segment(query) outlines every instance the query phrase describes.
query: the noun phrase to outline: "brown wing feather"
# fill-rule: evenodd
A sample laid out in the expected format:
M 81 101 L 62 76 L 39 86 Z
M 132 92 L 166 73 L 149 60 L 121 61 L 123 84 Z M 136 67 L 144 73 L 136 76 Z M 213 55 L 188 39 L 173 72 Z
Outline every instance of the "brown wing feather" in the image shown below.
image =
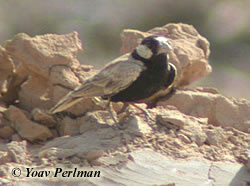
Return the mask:
M 70 107 L 84 98 L 98 96 L 113 95 L 126 88 L 134 81 L 137 79 L 140 74 L 144 69 L 143 63 L 139 61 L 132 58 L 130 54 L 125 54 L 110 63 L 106 66 L 98 73 L 83 84 L 79 86 L 69 93 L 58 102 L 50 111 L 50 112 L 54 113 L 62 111 Z

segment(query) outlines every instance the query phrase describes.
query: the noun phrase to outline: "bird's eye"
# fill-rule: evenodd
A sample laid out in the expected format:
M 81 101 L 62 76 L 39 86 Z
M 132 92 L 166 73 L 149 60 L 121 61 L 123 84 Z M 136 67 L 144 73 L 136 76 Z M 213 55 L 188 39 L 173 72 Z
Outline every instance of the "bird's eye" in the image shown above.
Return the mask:
M 159 45 L 157 41 L 153 39 L 148 42 L 146 44 L 149 49 L 152 49 L 150 50 L 154 53 L 156 53 L 157 50 Z
M 157 54 L 159 52 L 160 46 L 160 41 L 162 40 L 157 39 L 161 36 L 150 36 L 146 38 L 140 43 L 143 45 L 144 45 L 149 49 L 150 49 L 153 54 Z

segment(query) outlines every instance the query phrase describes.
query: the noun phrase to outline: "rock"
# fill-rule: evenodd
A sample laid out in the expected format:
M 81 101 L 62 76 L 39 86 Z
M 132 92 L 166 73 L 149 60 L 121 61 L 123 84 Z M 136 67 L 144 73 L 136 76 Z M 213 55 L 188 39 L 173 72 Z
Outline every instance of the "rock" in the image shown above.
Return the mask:
M 38 74 L 45 78 L 49 78 L 49 73 L 51 66 L 56 65 L 68 65 L 74 67 L 76 67 L 80 64 L 76 58 L 77 53 L 82 50 L 81 42 L 78 36 L 78 32 L 71 32 L 73 33 L 63 35 L 49 34 L 39 36 L 31 37 L 26 34 L 22 33 L 16 35 L 16 37 L 12 40 L 7 42 L 6 49 L 11 56 L 18 58 L 21 62 L 25 64 L 28 70 Z
M 47 139 L 52 137 L 52 134 L 48 128 L 44 126 L 29 120 L 25 115 L 23 111 L 22 111 L 16 107 L 12 106 L 10 106 L 8 110 L 5 113 L 7 117 L 10 121 L 12 126 L 22 138 L 26 139 L 30 141 L 43 140 L 41 141 L 47 140 Z
M 83 161 L 81 159 L 75 156 L 71 158 L 71 162 L 74 164 L 79 164 Z
M 247 165 L 246 165 L 248 169 L 249 173 L 250 171 L 250 155 L 248 158 Z
M 167 127 L 174 128 L 172 127 L 179 128 L 183 128 L 185 124 L 187 124 L 189 118 L 185 115 L 176 110 L 169 110 L 167 111 L 156 115 L 156 119 L 159 124 L 169 126 Z
M 3 95 L 1 99 L 3 101 L 7 104 L 9 105 L 15 103 L 19 98 L 19 92 L 21 88 L 21 87 L 27 80 L 29 76 L 27 71 L 23 65 L 24 64 L 19 64 L 17 68 L 16 66 L 15 72 L 10 76 L 8 81 L 7 84 L 7 90 Z
M 9 76 L 11 76 L 14 72 L 15 67 L 13 61 L 7 53 L 5 49 L 1 46 L 0 47 L 0 94 L 0 101 L 1 99 L 1 94 L 3 94 L 7 92 L 7 81 L 9 80 Z
M 50 73 L 50 78 L 53 84 L 61 85 L 61 86 L 73 89 L 79 85 L 79 81 L 75 74 L 74 73 L 70 68 L 71 67 L 63 66 L 55 66 L 51 68 Z
M 202 37 L 193 26 L 185 24 L 171 24 L 171 23 L 161 27 L 157 27 L 152 29 L 147 32 L 142 32 L 135 30 L 124 29 L 121 35 L 122 43 L 121 54 L 126 54 L 124 53 L 130 52 L 138 45 L 140 40 L 150 35 L 159 35 L 166 36 L 170 41 L 173 47 L 173 51 L 170 55 L 169 62 L 175 65 L 177 69 L 178 77 L 176 83 L 175 83 L 177 87 L 181 87 L 189 85 L 193 82 L 206 76 L 212 71 L 211 67 L 208 63 L 208 58 L 210 53 L 209 44 L 206 38 Z
M 206 122 L 205 124 L 206 119 L 203 118 L 199 118 L 197 120 L 194 118 L 193 122 L 191 122 L 185 125 L 184 129 L 180 130 L 180 134 L 181 133 L 188 137 L 191 141 L 196 143 L 199 146 L 203 145 L 205 142 L 207 138 L 207 136 L 202 127 L 204 127 L 201 125 L 207 124 Z M 199 122 L 202 122 L 204 122 L 203 124 Z M 199 120 L 200 119 L 202 121 Z
M 214 123 L 219 125 L 223 127 L 232 127 L 244 132 L 250 133 L 250 101 L 242 99 L 230 99 L 226 97 L 222 96 L 218 96 L 216 100 L 215 101 L 215 108 L 214 119 Z
M 208 129 L 206 130 L 207 140 L 208 144 L 216 146 L 221 147 L 226 139 L 223 133 L 223 130 L 221 128 L 217 127 L 212 129 Z
M 13 141 L 13 142 L 7 144 L 9 154 L 12 160 L 13 161 L 17 163 L 22 164 L 28 163 L 28 158 L 27 149 L 26 145 L 27 147 L 27 143 L 26 141 L 18 142 Z
M 83 117 L 77 119 L 80 126 L 80 133 L 82 134 L 88 131 L 92 130 L 96 130 L 100 128 L 105 128 L 109 126 L 110 125 L 114 125 L 114 123 L 110 115 L 107 111 L 92 111 L 94 112 L 89 112 Z
M 72 119 L 68 117 L 64 117 L 60 123 L 59 130 L 60 137 L 61 136 L 67 135 L 71 136 L 74 136 L 79 134 L 79 119 Z
M 0 128 L 0 138 L 8 139 L 16 132 L 9 126 L 4 126 Z
M 38 108 L 36 108 L 32 110 L 32 116 L 33 120 L 44 125 L 48 127 L 54 127 L 56 125 L 56 121 L 53 117 L 42 110 Z
M 201 92 L 205 92 L 215 94 L 219 94 L 219 93 L 218 89 L 211 87 L 196 87 L 195 90 L 197 90 Z
M 80 158 L 86 158 L 87 155 L 90 155 L 90 153 L 94 153 L 94 155 L 97 151 L 98 153 L 105 152 L 109 150 L 112 150 L 120 146 L 121 136 L 121 131 L 117 130 L 112 129 L 114 128 L 108 127 L 110 128 L 101 128 L 94 130 L 90 130 L 78 136 L 75 136 L 71 137 L 67 136 L 56 138 L 50 141 L 43 146 L 40 150 L 40 152 L 42 152 L 52 148 L 58 149 L 63 153 L 59 153 L 66 156 L 76 156 Z
M 50 87 L 49 89 L 50 84 L 48 80 L 42 76 L 32 73 L 30 73 L 34 75 L 30 75 L 28 79 L 20 86 L 20 89 L 18 93 L 18 98 L 20 107 L 26 110 L 31 112 L 33 109 L 34 108 L 38 107 L 45 110 L 51 107 L 52 105 L 51 101 L 49 97 L 50 91 Z
M 195 142 L 198 146 L 202 146 L 205 142 L 207 138 L 206 134 L 205 133 L 199 125 L 198 127 L 194 125 L 193 126 L 189 126 L 187 129 L 181 130 L 180 134 L 178 135 L 183 134 L 185 136 L 187 136 L 189 140 L 187 140 L 187 144 L 188 143 L 190 139 L 191 142 Z M 183 141 L 183 138 L 182 139 Z
M 39 157 L 42 158 L 52 159 L 63 158 L 67 158 L 72 156 L 75 155 L 75 151 L 73 151 L 70 149 L 65 149 L 53 147 L 50 148 L 46 149 L 45 149 L 39 152 Z
M 11 185 L 12 182 L 10 180 L 2 178 L 0 181 L 0 184 L 3 185 Z M 2 177 L 7 175 L 5 174 L 4 174 L 3 170 L 0 169 L 0 176 Z
M 7 107 L 5 103 L 1 102 L 0 103 L 0 115 L 1 121 L 3 117 L 2 112 L 6 111 L 7 109 Z
M 21 70 L 17 70 L 15 76 L 17 77 L 8 85 L 14 89 L 19 86 L 21 91 L 17 91 L 21 107 L 30 111 L 39 105 L 39 108 L 48 109 L 56 102 L 53 99 L 53 85 L 61 85 L 65 87 L 74 88 L 79 84 L 79 80 L 77 76 L 82 73 L 76 68 L 83 70 L 84 69 L 80 64 L 76 56 L 78 52 L 82 50 L 81 43 L 76 32 L 69 33 L 71 34 L 61 35 L 49 34 L 40 36 L 32 37 L 25 34 L 19 34 L 11 41 L 7 42 L 6 49 L 13 59 L 15 59 L 21 63 L 20 66 Z M 22 84 L 18 83 L 21 79 Z M 77 75 L 74 72 L 77 71 Z M 23 78 L 24 74 L 26 78 Z
M 185 135 L 181 133 L 179 133 L 178 135 L 178 139 L 179 137 L 183 142 L 188 143 L 186 144 L 192 143 L 191 139 L 188 139 L 190 138 Z
M 208 118 L 208 122 L 216 126 L 227 127 L 232 127 L 241 131 L 249 133 L 250 125 L 250 101 L 243 99 L 228 98 L 220 94 L 216 93 L 211 93 L 207 91 L 200 91 L 200 87 L 199 89 L 181 89 L 176 92 L 170 99 L 164 100 L 160 100 L 157 105 L 159 106 L 170 105 L 175 107 L 181 112 L 195 117 L 202 118 Z
M 124 124 L 123 124 L 126 129 L 127 132 L 131 135 L 139 136 L 143 136 L 152 132 L 152 131 L 151 127 L 146 123 L 148 122 L 146 122 L 139 117 L 137 116 L 131 116 L 128 120 L 128 122 Z
M 92 164 L 92 166 L 94 162 L 94 165 L 99 165 L 100 167 L 100 165 L 109 166 L 118 166 L 118 165 L 127 163 L 129 159 L 128 160 L 128 156 L 127 154 L 123 154 L 119 153 L 114 156 L 101 157 L 96 160 L 90 164 Z
M 1 132 L 1 128 L 9 125 L 11 123 L 3 116 L 5 115 L 1 112 L 4 112 L 8 109 L 4 107 L 2 107 L 0 105 L 0 130 Z
M 202 127 L 203 125 L 207 125 L 208 120 L 206 119 L 208 118 L 199 118 L 187 115 L 182 113 L 175 108 L 170 106 L 167 106 L 163 107 L 157 108 L 159 114 L 157 114 L 156 118 L 159 123 L 159 124 L 164 125 L 172 129 L 181 129 L 178 135 L 185 143 L 195 142 L 198 146 L 201 146 L 206 140 L 206 135 L 203 130 Z
M 1 176 L 0 183 L 1 185 L 5 185 L 6 184 L 7 186 L 7 183 L 10 185 L 10 182 L 8 182 L 4 181 L 6 180 L 2 178 L 5 177 L 8 175 L 8 171 L 6 167 L 7 166 L 0 166 L 0 178 Z
M 11 161 L 11 159 L 8 152 L 2 151 L 0 151 L 0 165 Z
M 87 161 L 90 161 L 95 160 L 104 155 L 104 152 L 102 151 L 92 151 L 88 153 L 87 153 L 85 158 L 86 158 Z
M 17 134 L 13 134 L 11 138 L 12 141 L 17 141 L 18 142 L 22 141 L 22 140 L 21 136 Z

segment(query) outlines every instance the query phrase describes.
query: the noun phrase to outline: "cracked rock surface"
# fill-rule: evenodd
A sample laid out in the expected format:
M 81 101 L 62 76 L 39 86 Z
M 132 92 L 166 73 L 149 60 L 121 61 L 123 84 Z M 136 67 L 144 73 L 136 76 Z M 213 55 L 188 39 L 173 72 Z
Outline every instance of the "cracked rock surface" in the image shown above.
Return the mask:
M 76 56 L 83 48 L 77 32 L 62 35 L 50 34 L 32 37 L 25 34 L 19 34 L 12 40 L 8 41 L 5 47 L 0 47 L 0 180 L 0 184 L 30 185 L 26 177 L 14 178 L 11 174 L 11 170 L 16 167 L 20 168 L 25 176 L 27 172 L 24 167 L 31 167 L 41 170 L 50 170 L 56 167 L 71 169 L 77 167 L 87 170 L 102 170 L 102 179 L 84 179 L 88 185 L 111 185 L 175 185 L 238 185 L 248 181 L 250 177 L 247 168 L 249 169 L 250 119 L 250 100 L 238 99 L 223 96 L 217 89 L 205 87 L 185 88 L 191 83 L 208 75 L 212 70 L 208 60 L 210 50 L 208 41 L 195 30 L 194 26 L 183 24 L 168 24 L 162 27 L 154 28 L 146 32 L 131 30 L 124 30 L 121 35 L 122 43 L 121 53 L 130 52 L 136 47 L 140 39 L 152 34 L 164 35 L 170 39 L 174 49 L 169 61 L 177 66 L 178 76 L 175 83 L 177 90 L 174 95 L 169 98 L 163 98 L 157 102 L 155 108 L 147 109 L 154 121 L 149 120 L 138 110 L 131 106 L 124 112 L 117 116 L 125 128 L 124 130 L 115 130 L 113 121 L 105 108 L 106 101 L 99 98 L 86 98 L 65 112 L 53 116 L 48 114 L 48 110 L 62 97 L 97 72 L 90 65 L 81 65 Z M 50 178 L 39 179 L 33 179 L 32 184 L 50 185 Z M 57 178 L 55 183 L 78 184 L 76 179 L 64 180 Z M 117 112 L 122 108 L 122 103 L 115 103 L 113 109 Z M 136 106 L 146 108 L 148 103 L 146 102 Z M 130 178 L 127 183 L 123 180 Z

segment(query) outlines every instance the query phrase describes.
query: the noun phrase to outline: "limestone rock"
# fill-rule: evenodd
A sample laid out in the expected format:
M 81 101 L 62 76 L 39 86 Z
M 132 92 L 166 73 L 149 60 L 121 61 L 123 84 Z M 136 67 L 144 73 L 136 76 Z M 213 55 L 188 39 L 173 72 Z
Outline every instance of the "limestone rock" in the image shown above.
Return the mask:
M 18 67 L 16 67 L 15 71 L 9 78 L 7 82 L 6 88 L 6 92 L 2 94 L 1 100 L 7 105 L 15 103 L 19 98 L 19 92 L 23 83 L 25 83 L 26 80 L 27 82 L 28 76 L 29 78 L 28 73 L 23 64 L 19 64 Z
M 11 139 L 12 141 L 21 142 L 22 141 L 22 137 L 18 134 L 16 133 L 12 135 Z
M 250 155 L 248 158 L 247 165 L 246 165 L 248 169 L 249 173 L 250 171 Z
M 76 57 L 77 53 L 82 50 L 81 43 L 76 32 L 72 32 L 72 33 L 64 35 L 49 34 L 35 37 L 31 37 L 26 34 L 19 34 L 12 40 L 7 43 L 6 49 L 12 58 L 20 62 L 20 64 L 9 86 L 13 89 L 20 88 L 17 92 L 20 106 L 25 109 L 31 111 L 33 108 L 38 107 L 44 109 L 50 109 L 56 101 L 52 100 L 54 96 L 53 85 L 59 85 L 72 89 L 79 85 L 79 80 L 74 71 L 78 68 L 83 69 Z
M 0 151 L 0 165 L 2 165 L 3 164 L 11 161 L 11 159 L 8 152 L 4 151 Z
M 0 138 L 8 139 L 15 133 L 14 129 L 13 129 L 9 126 L 4 126 L 0 128 Z
M 198 89 L 179 89 L 169 100 L 162 100 L 158 102 L 157 106 L 171 105 L 177 108 L 181 112 L 195 117 L 204 118 L 208 118 L 208 122 L 216 126 L 227 127 L 232 127 L 241 131 L 249 133 L 250 127 L 250 101 L 243 99 L 228 98 L 220 94 L 213 92 L 213 93 L 206 91 L 201 91 Z
M 49 81 L 45 78 L 39 75 L 35 75 L 36 74 L 30 73 L 34 75 L 30 75 L 29 75 L 27 80 L 20 86 L 20 89 L 18 93 L 18 99 L 20 102 L 19 104 L 21 108 L 26 109 L 24 110 L 32 111 L 32 109 L 38 107 L 42 109 L 47 109 L 51 107 L 52 105 L 51 101 L 49 98 L 50 85 Z
M 96 130 L 99 128 L 107 128 L 110 124 L 110 126 L 114 125 L 114 123 L 110 115 L 107 111 L 94 111 L 92 112 L 88 112 L 86 115 L 86 116 L 79 118 L 78 123 L 79 121 L 80 129 L 80 133 L 82 134 L 88 131 L 92 130 Z
M 38 108 L 36 108 L 32 110 L 32 116 L 33 120 L 44 125 L 48 127 L 54 127 L 56 124 L 56 120 L 50 115 L 46 113 L 42 110 Z
M 0 106 L 0 131 L 3 127 L 8 126 L 9 126 L 10 123 L 9 122 L 5 117 L 3 113 L 2 114 L 1 109 L 3 112 L 7 110 L 7 108 L 4 108 Z M 1 137 L 1 133 L 0 135 Z
M 213 129 L 210 129 L 206 130 L 207 140 L 207 141 L 210 145 L 214 145 L 219 147 L 222 146 L 222 145 L 226 139 L 223 133 L 223 130 L 221 128 L 217 127 Z
M 7 117 L 11 122 L 12 127 L 14 128 L 21 137 L 30 141 L 41 140 L 43 141 L 48 139 L 52 137 L 52 134 L 48 128 L 42 125 L 40 125 L 34 122 L 29 120 L 21 110 L 16 107 L 12 106 L 10 106 L 8 110 L 5 113 Z
M 136 30 L 126 29 L 124 30 L 123 30 L 121 34 L 122 46 L 120 52 L 122 54 L 124 54 L 132 51 L 137 47 L 135 46 L 139 45 L 141 40 L 146 37 L 150 35 L 151 34 L 143 32 Z
M 192 143 L 191 139 L 186 135 L 182 134 L 183 133 L 178 133 L 178 138 L 179 138 L 184 142 L 190 144 L 188 143 Z
M 0 93 L 4 93 L 7 92 L 7 82 L 9 78 L 14 72 L 14 70 L 15 68 L 12 60 L 4 48 L 0 46 Z
M 61 153 L 59 154 L 68 154 L 64 156 L 70 157 L 68 156 L 76 156 L 80 158 L 86 158 L 87 155 L 92 152 L 105 152 L 109 150 L 111 150 L 120 146 L 121 136 L 120 131 L 116 130 L 115 130 L 111 127 L 107 128 L 102 128 L 95 130 L 91 130 L 78 136 L 75 136 L 71 137 L 67 136 L 56 138 L 50 141 L 43 146 L 40 150 L 40 152 L 46 152 L 46 149 L 56 148 L 56 152 L 59 149 Z
M 55 67 L 51 67 L 50 74 L 50 79 L 54 85 L 55 84 L 59 85 L 73 89 L 77 86 L 79 85 L 78 79 L 71 69 L 69 67 L 65 66 L 53 66 Z
M 71 136 L 74 136 L 79 134 L 79 124 L 78 119 L 72 119 L 69 117 L 64 117 L 60 123 L 59 130 L 60 137 L 61 136 L 67 135 Z
M 167 111 L 156 115 L 156 119 L 161 125 L 165 125 L 171 128 L 171 126 L 172 124 L 172 127 L 181 128 L 183 128 L 187 123 L 189 119 L 189 117 L 184 115 L 176 110 L 169 110 Z
M 141 136 L 143 136 L 147 134 L 150 134 L 152 131 L 151 127 L 149 126 L 147 122 L 146 122 L 141 118 L 137 116 L 131 116 L 128 120 L 128 122 L 124 124 L 124 126 L 130 135 Z
M 77 54 L 82 50 L 81 42 L 76 31 L 71 33 L 63 35 L 50 34 L 33 37 L 31 37 L 26 34 L 19 34 L 12 40 L 7 42 L 6 49 L 2 49 L 11 57 L 9 58 L 19 62 L 18 66 L 15 73 L 11 74 L 10 80 L 7 83 L 7 92 L 2 99 L 7 103 L 11 103 L 17 100 L 19 101 L 19 107 L 31 112 L 35 108 L 47 110 L 53 106 L 66 94 L 95 73 L 90 66 L 82 65 L 81 66 L 77 58 Z M 81 115 L 89 111 L 96 110 L 100 108 L 97 103 L 90 99 L 86 99 L 67 110 L 67 111 L 75 115 Z
M 7 109 L 7 107 L 5 103 L 1 102 L 0 103 L 0 115 L 1 113 L 0 117 L 2 120 L 2 112 L 6 111 Z M 1 123 L 1 122 L 0 121 L 0 123 Z
M 112 166 L 118 166 L 118 165 L 127 163 L 129 159 L 128 160 L 128 156 L 127 154 L 123 154 L 119 153 L 119 154 L 114 155 L 116 156 L 102 157 L 101 157 L 94 162 L 95 165 L 99 165 Z
M 27 143 L 26 141 L 18 142 L 13 141 L 13 142 L 7 144 L 8 151 L 12 160 L 17 163 L 18 163 L 22 164 L 27 163 L 28 158 L 26 157 L 28 156 L 27 153 Z
M 65 149 L 54 147 L 50 147 L 52 148 L 45 149 L 39 152 L 39 157 L 42 158 L 54 159 L 59 158 L 65 158 L 73 156 L 76 153 L 70 149 Z
M 177 126 L 179 128 L 183 129 L 185 126 L 192 125 L 195 123 L 197 123 L 197 125 L 201 124 L 206 125 L 208 121 L 208 119 L 206 118 L 199 118 L 188 115 L 182 113 L 174 107 L 168 106 L 164 106 L 166 107 L 159 107 L 156 109 L 159 114 L 156 115 L 156 118 L 158 118 L 161 124 L 170 123 Z
M 195 117 L 188 115 L 182 113 L 175 108 L 171 106 L 166 106 L 164 107 L 160 107 L 153 110 L 157 110 L 159 114 L 157 114 L 156 118 L 159 124 L 166 126 L 171 129 L 180 129 L 178 136 L 179 137 L 186 143 L 194 142 L 199 146 L 200 146 L 205 142 L 207 137 L 205 133 L 202 128 L 202 127 L 207 125 L 208 119 L 206 118 L 201 118 Z
M 190 125 L 185 129 L 180 132 L 182 133 L 186 136 L 193 142 L 194 142 L 199 146 L 203 145 L 205 142 L 207 138 L 207 136 L 205 132 L 203 131 L 201 126 L 200 125 L 196 126 L 198 125 Z
M 104 152 L 102 151 L 92 151 L 88 153 L 87 153 L 85 158 L 86 158 L 87 161 L 91 161 L 95 160 L 104 155 Z
M 76 67 L 80 64 L 76 58 L 77 53 L 82 49 L 81 42 L 78 36 L 78 32 L 72 32 L 72 33 L 64 35 L 48 34 L 39 36 L 31 37 L 23 33 L 17 34 L 15 38 L 7 43 L 6 48 L 10 55 L 20 60 L 24 64 L 25 64 L 27 69 L 45 78 L 49 78 L 49 73 L 51 66 L 60 64 L 68 65 L 74 67 Z
M 177 79 L 175 83 L 177 87 L 181 87 L 189 85 L 193 82 L 198 80 L 203 77 L 207 76 L 212 70 L 212 69 L 208 62 L 208 58 L 210 53 L 209 44 L 206 38 L 202 37 L 193 26 L 185 24 L 168 24 L 161 27 L 157 27 L 152 29 L 147 32 L 142 32 L 135 30 L 130 30 L 126 29 L 121 33 L 122 43 L 121 54 L 127 53 L 132 51 L 139 43 L 142 39 L 150 35 L 159 35 L 166 36 L 170 41 L 173 47 L 173 51 L 170 55 L 169 62 L 174 64 L 176 66 L 178 75 Z

